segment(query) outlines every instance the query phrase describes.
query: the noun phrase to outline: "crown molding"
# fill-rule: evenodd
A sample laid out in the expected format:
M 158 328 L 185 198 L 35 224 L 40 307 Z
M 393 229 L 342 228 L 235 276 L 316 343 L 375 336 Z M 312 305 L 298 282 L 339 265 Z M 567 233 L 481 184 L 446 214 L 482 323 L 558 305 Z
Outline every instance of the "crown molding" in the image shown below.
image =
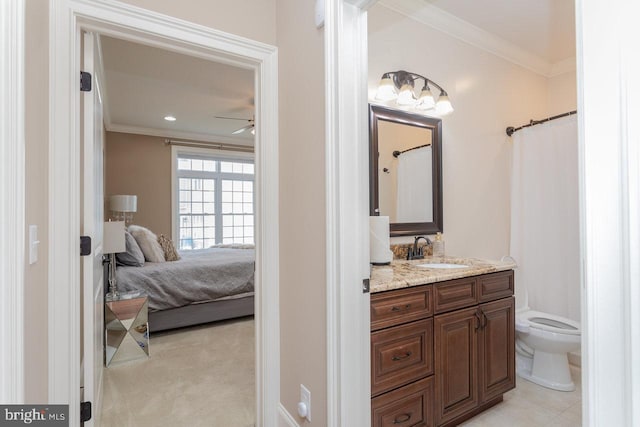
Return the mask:
M 254 146 L 254 141 L 250 139 L 240 138 L 236 138 L 218 135 L 176 131 L 143 127 L 138 126 L 122 125 L 114 123 L 110 123 L 109 126 L 105 125 L 106 131 L 113 132 L 126 133 L 150 136 L 198 141 L 218 143 L 225 143 L 250 146 Z
M 551 67 L 550 74 L 546 77 L 553 77 L 561 75 L 566 73 L 573 72 L 575 73 L 576 69 L 576 57 L 569 57 L 564 60 L 554 63 Z
M 552 64 L 541 57 L 521 48 L 510 42 L 482 29 L 443 10 L 427 3 L 422 0 L 380 0 L 379 4 L 387 8 L 471 45 L 491 53 L 508 61 L 548 78 L 570 71 L 570 63 L 573 62 L 573 70 L 575 70 L 575 58 L 571 58 Z

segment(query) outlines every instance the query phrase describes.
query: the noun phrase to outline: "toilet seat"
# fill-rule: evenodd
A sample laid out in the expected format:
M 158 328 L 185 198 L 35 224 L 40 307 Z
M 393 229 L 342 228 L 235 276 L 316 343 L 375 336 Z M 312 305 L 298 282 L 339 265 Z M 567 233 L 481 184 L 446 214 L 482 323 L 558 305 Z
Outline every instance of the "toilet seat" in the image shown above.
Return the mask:
M 572 320 L 546 313 L 531 310 L 516 314 L 517 324 L 525 325 L 531 328 L 554 333 L 569 335 L 581 335 L 581 331 L 580 324 Z

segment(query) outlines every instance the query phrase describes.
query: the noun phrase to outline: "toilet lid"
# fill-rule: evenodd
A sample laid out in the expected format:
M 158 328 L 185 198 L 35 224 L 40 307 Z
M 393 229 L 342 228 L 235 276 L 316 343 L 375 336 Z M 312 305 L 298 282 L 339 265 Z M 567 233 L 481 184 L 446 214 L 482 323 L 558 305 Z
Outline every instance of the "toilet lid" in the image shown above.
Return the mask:
M 520 321 L 524 321 L 532 328 L 558 333 L 572 335 L 580 335 L 581 331 L 579 323 L 573 321 L 559 316 L 533 311 L 529 311 L 518 315 Z

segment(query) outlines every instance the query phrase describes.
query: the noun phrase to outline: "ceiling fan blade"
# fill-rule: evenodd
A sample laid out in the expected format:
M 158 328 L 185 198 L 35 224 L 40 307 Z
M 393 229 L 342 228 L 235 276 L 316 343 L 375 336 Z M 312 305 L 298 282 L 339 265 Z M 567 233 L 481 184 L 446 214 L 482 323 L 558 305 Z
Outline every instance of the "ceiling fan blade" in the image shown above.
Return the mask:
M 233 135 L 236 135 L 241 133 L 254 127 L 253 123 L 248 125 L 243 127 L 232 132 Z

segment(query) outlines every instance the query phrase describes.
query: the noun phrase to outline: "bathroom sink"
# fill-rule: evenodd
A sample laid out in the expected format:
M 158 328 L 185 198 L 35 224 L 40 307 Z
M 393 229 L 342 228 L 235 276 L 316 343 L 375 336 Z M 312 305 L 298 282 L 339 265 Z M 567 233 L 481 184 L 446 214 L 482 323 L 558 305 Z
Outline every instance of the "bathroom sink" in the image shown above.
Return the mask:
M 466 268 L 470 266 L 463 264 L 441 263 L 426 263 L 422 264 L 419 264 L 414 266 L 421 268 L 442 269 L 447 269 Z

